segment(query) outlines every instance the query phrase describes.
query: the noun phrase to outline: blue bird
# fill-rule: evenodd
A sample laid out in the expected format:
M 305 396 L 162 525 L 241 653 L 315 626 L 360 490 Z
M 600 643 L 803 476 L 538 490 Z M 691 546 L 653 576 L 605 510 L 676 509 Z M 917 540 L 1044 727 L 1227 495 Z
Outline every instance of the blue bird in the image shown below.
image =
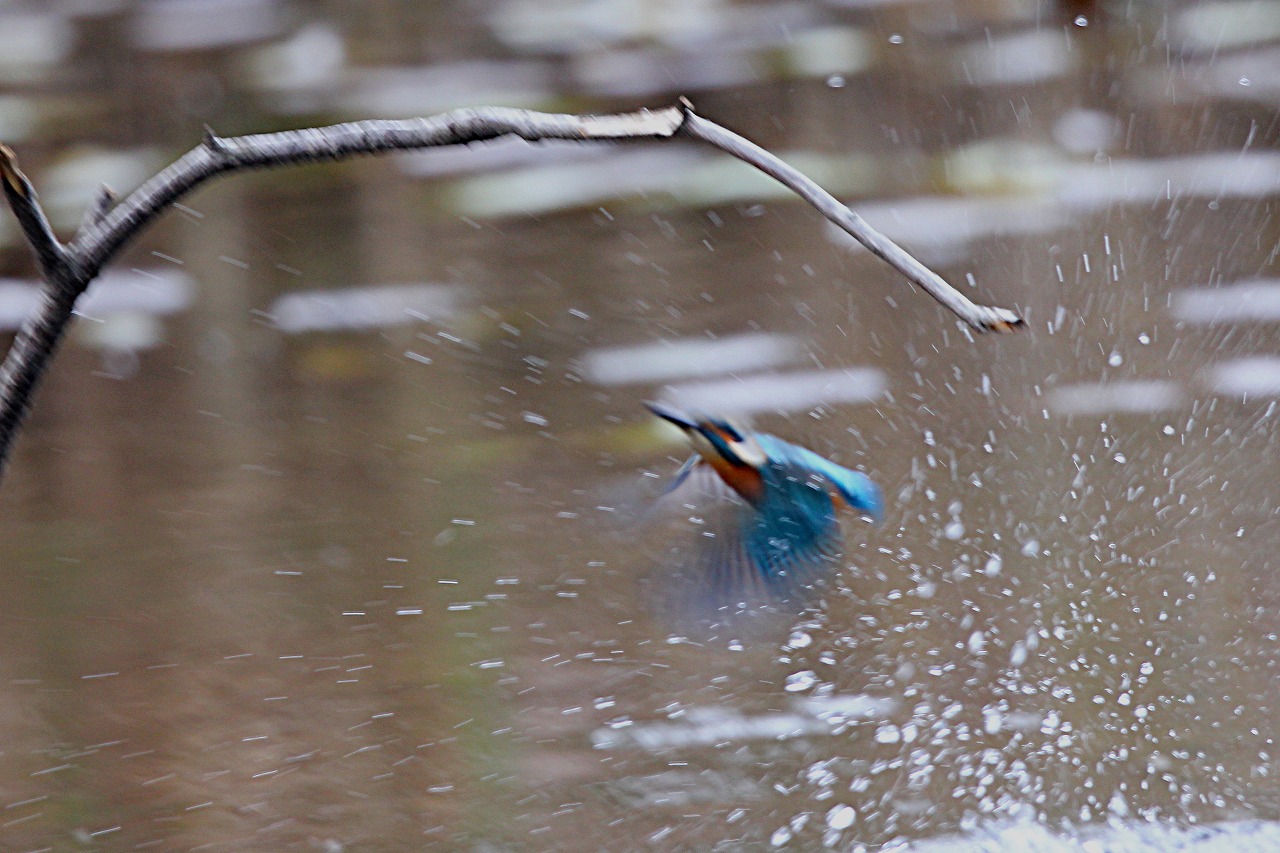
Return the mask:
M 851 507 L 879 521 L 884 509 L 880 488 L 865 475 L 840 466 L 811 451 L 768 434 L 745 432 L 726 420 L 688 414 L 660 404 L 645 403 L 652 413 L 684 430 L 696 452 L 681 468 L 667 490 L 668 494 L 695 480 L 715 497 L 732 506 L 722 524 L 709 531 L 693 570 L 700 592 L 696 595 L 715 608 L 744 607 L 797 597 L 825 575 L 839 555 L 842 538 L 837 512 Z

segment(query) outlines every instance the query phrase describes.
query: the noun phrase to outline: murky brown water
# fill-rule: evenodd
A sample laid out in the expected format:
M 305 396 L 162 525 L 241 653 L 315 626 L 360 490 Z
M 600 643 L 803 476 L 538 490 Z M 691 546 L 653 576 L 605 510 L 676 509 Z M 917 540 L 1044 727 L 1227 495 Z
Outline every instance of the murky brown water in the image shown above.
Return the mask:
M 1097 12 L 1026 4 L 481 4 L 456 8 L 380 2 L 332 19 L 303 4 L 110 4 L 71 16 L 0 11 L 13 59 L 1 61 L 0 127 L 63 220 L 100 176 L 122 189 L 193 142 L 206 121 L 225 133 L 482 102 L 610 111 L 690 93 L 703 111 L 792 158 L 956 283 L 972 276 L 984 301 L 1020 306 L 1031 327 L 1018 337 L 973 339 L 877 260 L 834 239 L 815 215 L 707 151 L 663 146 L 505 153 L 485 172 L 454 152 L 239 177 L 202 191 L 138 242 L 115 285 L 138 301 L 87 316 L 48 379 L 1 491 L 5 601 L 0 617 L 0 846 L 4 849 L 708 850 L 863 849 L 1029 821 L 1049 828 L 1280 817 L 1272 765 L 1277 653 L 1276 362 L 1275 84 L 1267 38 L 1276 3 Z M 711 642 L 688 641 L 652 606 L 654 565 L 673 543 L 624 519 L 685 452 L 644 413 L 641 400 L 680 393 L 750 401 L 759 426 L 869 473 L 886 489 L 884 524 L 849 523 L 847 566 L 812 612 Z M 778 355 L 734 376 L 679 344 L 765 332 Z M 649 379 L 602 373 L 601 349 L 674 341 L 631 360 Z M 8 223 L 0 272 L 30 275 Z M 805 392 L 804 375 L 846 369 L 848 382 Z M 1257 281 L 1244 296 L 1187 290 Z

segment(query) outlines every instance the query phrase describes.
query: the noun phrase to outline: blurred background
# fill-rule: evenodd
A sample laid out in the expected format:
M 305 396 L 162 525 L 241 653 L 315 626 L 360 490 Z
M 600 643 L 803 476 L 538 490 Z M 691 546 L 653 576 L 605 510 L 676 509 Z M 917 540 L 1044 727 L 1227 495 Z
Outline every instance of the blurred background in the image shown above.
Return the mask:
M 798 166 L 978 301 L 1019 307 L 1030 327 L 1016 336 L 979 338 L 776 185 L 725 156 L 686 142 L 602 147 L 500 143 L 234 176 L 199 191 L 153 226 L 95 285 L 41 392 L 0 491 L 0 847 L 9 850 L 848 850 L 1027 849 L 1027 843 L 1177 845 L 1150 827 L 1276 818 L 1277 479 L 1280 3 L 1247 0 L 1186 3 L 1005 0 L 350 0 L 60 0 L 0 3 L 0 138 L 15 149 L 61 234 L 70 234 L 99 182 L 125 193 L 199 141 L 205 124 L 226 135 L 490 104 L 582 113 L 669 105 L 679 95 Z M 686 452 L 639 404 L 658 396 L 716 407 L 869 474 L 886 489 L 883 525 L 849 522 L 847 556 L 825 599 L 793 620 L 711 643 L 688 638 L 652 607 L 655 569 L 687 540 L 625 520 Z M 10 334 L 33 304 L 31 261 L 8 211 L 0 219 L 0 323 Z M 1238 824 L 1269 850 L 1280 842 L 1267 823 Z

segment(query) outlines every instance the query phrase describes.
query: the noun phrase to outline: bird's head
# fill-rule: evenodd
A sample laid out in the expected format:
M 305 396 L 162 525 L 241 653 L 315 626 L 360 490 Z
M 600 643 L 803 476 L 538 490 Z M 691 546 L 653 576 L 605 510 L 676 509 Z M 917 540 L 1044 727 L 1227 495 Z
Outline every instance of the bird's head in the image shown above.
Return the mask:
M 657 416 L 675 425 L 684 431 L 702 458 L 713 465 L 722 462 L 737 467 L 761 468 L 767 461 L 767 456 L 756 440 L 748 433 L 727 419 L 692 415 L 659 403 L 646 403 L 647 408 Z
M 695 416 L 663 404 L 648 402 L 645 406 L 656 415 L 680 428 L 687 436 L 702 460 L 711 465 L 724 481 L 751 502 L 759 499 L 762 487 L 760 470 L 768 461 L 768 456 L 752 435 L 726 419 L 701 415 Z

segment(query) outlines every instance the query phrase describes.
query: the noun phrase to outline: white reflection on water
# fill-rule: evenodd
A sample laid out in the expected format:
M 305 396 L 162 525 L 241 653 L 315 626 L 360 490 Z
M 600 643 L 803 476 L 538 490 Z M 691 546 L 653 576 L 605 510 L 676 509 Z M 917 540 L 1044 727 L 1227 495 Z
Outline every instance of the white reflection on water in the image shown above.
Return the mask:
M 596 729 L 591 734 L 592 745 L 598 749 L 630 748 L 650 751 L 762 740 L 781 740 L 803 736 L 841 734 L 852 725 L 883 720 L 898 707 L 894 699 L 855 695 L 808 699 L 797 703 L 792 712 L 746 715 L 728 708 L 706 706 L 689 709 L 683 721 L 635 724 L 627 720 Z
M 9 95 L 0 95 L 0 137 L 11 144 L 25 140 L 36 127 L 40 115 L 34 99 Z M 0 244 L 7 243 L 3 233 L 9 229 L 6 227 L 0 231 Z
M 1280 152 L 1222 152 L 1183 157 L 1146 160 L 1112 160 L 1105 165 L 1070 165 L 1063 170 L 1057 195 L 1064 204 L 1089 210 L 1115 202 L 1147 202 L 1176 199 L 1180 196 L 1259 198 L 1280 193 Z
M 69 21 L 61 16 L 32 11 L 20 11 L 11 4 L 5 4 L 6 8 L 0 27 L 0 80 L 7 82 L 21 82 L 37 79 L 47 70 L 65 59 L 75 44 L 75 32 Z
M 802 3 L 784 2 L 741 4 L 688 0 L 511 0 L 494 6 L 487 18 L 494 37 L 518 51 L 556 54 L 617 53 L 624 45 L 652 43 L 670 51 L 685 47 L 691 52 L 730 43 L 762 49 L 785 44 L 824 18 L 819 11 Z M 668 87 L 678 81 L 668 78 Z M 679 59 L 672 52 L 667 59 Z
M 865 71 L 873 65 L 877 57 L 875 40 L 863 30 L 846 26 L 825 26 L 794 33 L 784 33 L 787 66 L 791 73 L 798 76 L 823 77 L 830 75 L 852 75 Z
M 162 269 L 145 271 L 105 271 L 93 284 L 77 306 L 75 314 L 90 319 L 97 319 L 116 314 L 143 314 L 155 316 L 171 315 L 186 310 L 193 300 L 195 285 L 190 276 L 177 270 Z M 40 298 L 36 282 L 0 279 L 0 330 L 14 330 L 37 306 Z
M 601 161 L 559 165 L 540 164 L 495 175 L 482 175 L 459 183 L 454 190 L 454 207 L 461 214 L 479 217 L 503 216 L 521 212 L 547 212 L 591 204 L 617 197 L 639 193 L 669 191 L 674 182 L 685 179 L 695 166 L 706 159 L 704 155 L 689 148 L 666 147 L 661 149 L 623 151 L 614 149 Z
M 457 293 L 454 287 L 438 284 L 403 284 L 321 291 L 297 292 L 283 295 L 269 308 L 269 315 L 279 329 L 290 334 L 317 331 L 361 330 L 402 325 L 447 317 L 457 311 Z
M 989 33 L 982 40 L 958 50 L 953 59 L 958 75 L 974 86 L 1003 85 L 1033 83 L 1061 76 L 1075 68 L 1076 56 L 1061 31 L 1054 29 L 1034 29 L 994 38 Z
M 553 97 L 549 66 L 542 62 L 517 60 L 478 60 L 419 67 L 378 67 L 352 71 L 347 76 L 348 82 L 337 99 L 337 107 L 354 115 L 386 118 L 422 116 L 454 108 L 493 105 L 533 108 L 545 108 Z
M 863 403 L 878 399 L 886 390 L 887 378 L 883 372 L 874 368 L 851 368 L 822 371 L 765 374 L 707 382 L 681 384 L 669 387 L 663 396 L 663 400 L 680 408 L 742 416 L 760 412 L 785 412 L 811 409 L 823 404 Z
M 1251 51 L 1233 56 L 1216 58 L 1212 61 L 1199 64 L 1192 79 L 1196 89 L 1205 94 L 1240 100 L 1260 101 L 1271 106 L 1280 94 L 1280 49 L 1271 47 Z
M 275 102 L 276 109 L 288 113 L 316 111 L 327 102 L 347 62 L 347 48 L 342 34 L 337 27 L 327 23 L 314 23 L 303 27 L 286 39 L 276 44 L 267 45 L 246 56 L 242 67 L 253 86 L 282 96 Z
M 153 0 L 140 6 L 134 38 L 135 44 L 142 49 L 161 51 L 198 50 L 230 46 L 270 39 L 282 30 L 285 22 L 283 6 L 278 0 Z
M 1211 373 L 1210 383 L 1213 390 L 1219 393 L 1236 396 L 1264 396 L 1269 397 L 1280 396 L 1280 357 L 1272 356 L 1258 356 L 1229 361 L 1216 366 Z
M 750 333 L 710 339 L 705 338 L 664 340 L 632 346 L 599 349 L 586 352 L 580 359 L 584 376 L 594 383 L 608 385 L 655 382 L 691 377 L 707 376 L 740 371 L 753 371 L 795 361 L 803 354 L 800 341 L 792 336 L 767 333 Z
M 1175 294 L 1172 313 L 1180 320 L 1195 323 L 1228 323 L 1254 321 L 1280 321 L 1280 280 L 1259 279 L 1235 284 L 1227 287 L 1188 289 Z
M 574 73 L 580 87 L 596 94 L 614 97 L 653 95 L 664 91 L 727 87 L 752 83 L 767 76 L 767 70 L 761 66 L 755 49 L 748 46 L 719 44 L 704 46 L 702 50 L 674 52 L 657 48 L 645 48 L 583 53 L 574 58 Z
M 1266 821 L 1225 821 L 1220 823 L 1185 828 L 1159 824 L 1137 823 L 1116 823 L 1101 827 L 1085 828 L 1069 835 L 1058 835 L 1038 824 L 1022 823 L 991 827 L 967 836 L 953 836 L 916 842 L 897 849 L 914 853 L 1007 853 L 1012 850 L 1034 853 L 1163 853 L 1170 850 L 1185 853 L 1273 853 L 1280 848 L 1280 824 Z
M 1074 109 L 1066 112 L 1053 123 L 1053 139 L 1064 149 L 1075 154 L 1091 154 L 1109 149 L 1114 144 L 1121 125 L 1114 115 L 1097 110 L 1087 109 Z
M 1184 397 L 1180 387 L 1173 382 L 1161 380 L 1142 381 L 1130 381 L 1083 383 L 1056 388 L 1049 394 L 1050 405 L 1057 413 L 1066 415 L 1077 414 L 1142 413 L 1164 410 L 1180 405 Z
M 1183 49 L 1216 54 L 1220 50 L 1266 42 L 1280 37 L 1280 4 L 1250 0 L 1220 0 L 1216 2 L 1196 3 L 1182 10 L 1172 18 L 1171 27 L 1175 43 Z

